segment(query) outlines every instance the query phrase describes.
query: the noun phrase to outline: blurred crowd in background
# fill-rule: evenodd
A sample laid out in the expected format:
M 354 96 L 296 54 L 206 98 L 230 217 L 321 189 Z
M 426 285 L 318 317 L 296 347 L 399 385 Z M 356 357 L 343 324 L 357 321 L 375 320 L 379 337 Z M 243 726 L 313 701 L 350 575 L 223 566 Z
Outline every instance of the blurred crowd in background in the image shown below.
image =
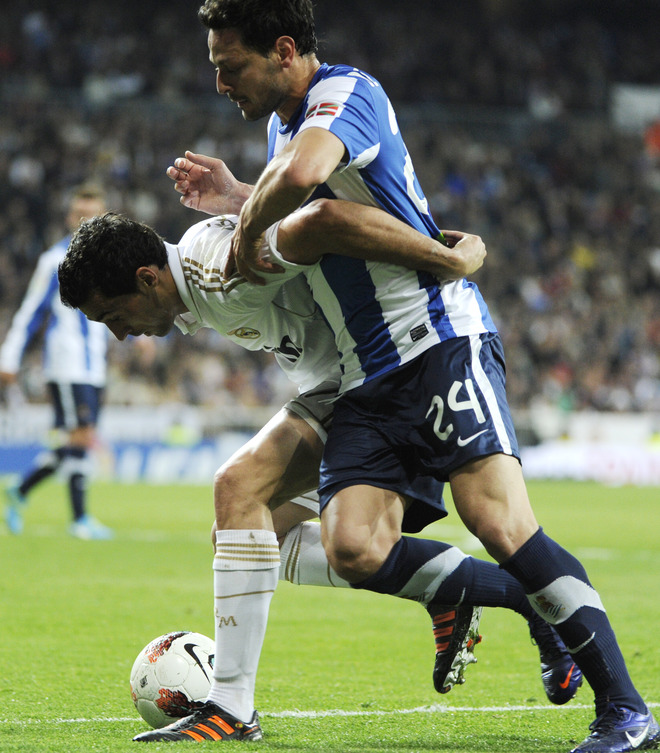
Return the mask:
M 660 411 L 660 144 L 641 129 L 615 128 L 610 115 L 612 89 L 616 84 L 660 85 L 659 2 L 648 0 L 629 2 L 466 0 L 420 0 L 412 5 L 394 0 L 316 0 L 321 61 L 351 63 L 377 76 L 392 99 L 412 158 L 439 226 L 480 233 L 490 252 L 476 278 L 504 338 L 509 395 L 513 409 L 524 409 L 539 401 L 569 410 Z M 245 123 L 234 106 L 214 93 L 215 75 L 207 57 L 205 32 L 196 18 L 197 0 L 145 0 L 134 2 L 16 0 L 3 11 L 0 52 L 0 339 L 20 301 L 39 253 L 63 235 L 63 209 L 72 187 L 91 179 L 107 188 L 110 207 L 151 224 L 167 240 L 175 243 L 189 225 L 203 217 L 181 206 L 164 169 L 186 149 L 222 157 L 240 180 L 254 183 L 266 161 L 265 122 Z M 268 354 L 247 353 L 210 330 L 185 338 L 177 332 L 144 348 L 114 342 L 107 401 L 120 404 L 171 401 L 213 406 L 280 405 L 293 390 Z M 43 389 L 36 371 L 27 369 L 24 386 L 29 399 L 39 400 Z

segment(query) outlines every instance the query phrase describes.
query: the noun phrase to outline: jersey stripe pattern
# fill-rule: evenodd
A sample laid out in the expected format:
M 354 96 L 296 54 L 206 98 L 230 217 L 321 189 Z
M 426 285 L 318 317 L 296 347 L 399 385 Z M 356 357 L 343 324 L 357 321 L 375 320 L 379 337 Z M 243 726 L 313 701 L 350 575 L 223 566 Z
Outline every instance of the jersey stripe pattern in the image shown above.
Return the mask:
M 448 338 L 497 331 L 477 286 L 464 280 L 440 285 L 432 275 L 402 269 L 393 265 L 328 255 L 316 266 L 305 267 L 304 271 L 313 293 L 334 333 L 341 358 L 342 393 L 413 359 L 430 347 Z M 297 133 L 312 127 L 325 128 L 340 138 L 346 149 L 347 158 L 309 200 L 322 196 L 345 199 L 382 208 L 426 234 L 437 238 L 439 230 L 429 212 L 428 204 L 417 178 L 390 102 L 379 83 L 367 74 L 348 66 L 323 64 L 317 72 L 302 104 L 288 123 L 283 125 L 275 113 L 269 120 L 269 159 L 276 155 Z
M 87 384 L 101 388 L 106 384 L 108 331 L 104 324 L 88 321 L 81 311 L 68 308 L 60 301 L 57 269 L 66 252 L 70 239 L 69 235 L 41 254 L 22 303 L 14 317 L 0 352 L 0 370 L 17 374 L 26 349 L 35 336 L 44 329 L 44 375 L 47 381 L 62 384 Z

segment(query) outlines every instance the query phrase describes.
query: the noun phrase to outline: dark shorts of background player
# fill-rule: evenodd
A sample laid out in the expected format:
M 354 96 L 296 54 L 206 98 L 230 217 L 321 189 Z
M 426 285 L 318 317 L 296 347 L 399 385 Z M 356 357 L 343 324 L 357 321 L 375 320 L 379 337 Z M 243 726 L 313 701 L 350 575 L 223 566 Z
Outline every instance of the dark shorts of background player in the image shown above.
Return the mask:
M 76 428 L 81 428 L 89 426 L 95 426 L 98 422 L 98 418 L 103 398 L 103 388 L 87 384 L 73 384 L 49 382 L 48 386 L 55 413 L 54 428 L 70 431 Z
M 412 532 L 447 514 L 437 490 L 452 472 L 473 459 L 503 452 L 519 459 L 519 451 L 505 392 L 505 367 L 501 340 L 497 334 L 487 333 L 445 341 L 432 347 L 415 359 L 342 395 L 335 404 L 333 422 L 324 451 L 319 490 L 321 512 L 337 491 L 359 483 L 393 490 L 414 500 L 404 517 L 405 531 Z M 415 487 L 415 479 L 423 482 Z

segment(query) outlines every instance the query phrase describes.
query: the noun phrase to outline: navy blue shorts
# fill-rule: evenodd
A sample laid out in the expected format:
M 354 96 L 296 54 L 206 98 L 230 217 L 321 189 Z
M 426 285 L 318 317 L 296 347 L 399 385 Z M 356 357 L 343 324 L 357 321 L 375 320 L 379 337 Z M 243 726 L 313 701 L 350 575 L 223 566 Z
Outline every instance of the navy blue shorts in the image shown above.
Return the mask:
M 441 485 L 454 470 L 479 457 L 502 453 L 519 458 L 518 446 L 505 392 L 505 367 L 501 340 L 497 334 L 485 334 L 451 339 L 434 346 L 414 360 L 360 386 L 341 396 L 335 404 L 333 419 L 323 457 L 319 491 L 321 510 L 339 490 L 359 483 L 393 490 L 415 501 L 408 511 L 409 519 L 430 522 L 446 515 L 441 498 Z M 421 529 L 408 527 L 408 531 Z
M 103 396 L 103 388 L 87 384 L 69 384 L 49 382 L 48 386 L 55 411 L 55 428 L 69 431 L 81 427 L 93 426 L 97 424 Z

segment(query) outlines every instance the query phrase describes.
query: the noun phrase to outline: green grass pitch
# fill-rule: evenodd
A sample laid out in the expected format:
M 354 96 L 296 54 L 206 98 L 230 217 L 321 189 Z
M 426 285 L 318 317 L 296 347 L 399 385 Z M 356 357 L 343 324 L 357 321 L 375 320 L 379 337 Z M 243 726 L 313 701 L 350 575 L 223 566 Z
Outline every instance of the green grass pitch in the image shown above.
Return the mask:
M 117 531 L 111 542 L 80 542 L 67 536 L 68 512 L 62 486 L 50 482 L 34 493 L 25 515 L 25 533 L 17 538 L 0 531 L 0 752 L 59 753 L 136 750 L 130 738 L 147 727 L 134 710 L 128 691 L 128 675 L 135 656 L 149 640 L 173 629 L 188 629 L 212 635 L 211 490 L 198 487 L 94 484 L 89 495 L 92 512 Z M 274 596 L 257 685 L 257 703 L 265 734 L 264 742 L 244 746 L 265 751 L 417 753 L 423 751 L 541 753 L 562 753 L 586 735 L 593 716 L 591 691 L 586 685 L 569 705 L 558 709 L 546 701 L 540 681 L 538 658 L 521 617 L 503 610 L 487 610 L 482 620 L 483 641 L 464 685 L 441 697 L 432 688 L 433 645 L 429 618 L 419 605 L 373 594 L 281 584 Z M 648 488 L 609 488 L 593 484 L 532 482 L 528 485 L 537 516 L 547 532 L 580 557 L 603 598 L 636 684 L 657 715 L 660 698 L 660 599 L 660 490 Z M 448 519 L 427 529 L 426 535 L 450 541 L 478 556 L 486 556 L 475 540 L 468 535 L 453 510 Z M 150 749 L 161 750 L 168 744 L 152 744 Z

